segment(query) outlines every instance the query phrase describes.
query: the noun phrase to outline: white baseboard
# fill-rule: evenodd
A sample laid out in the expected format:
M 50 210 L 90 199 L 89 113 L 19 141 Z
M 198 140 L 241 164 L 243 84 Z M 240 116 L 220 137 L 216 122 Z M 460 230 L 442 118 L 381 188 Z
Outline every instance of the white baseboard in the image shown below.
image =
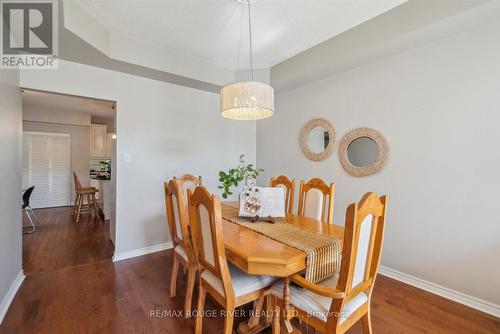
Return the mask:
M 119 253 L 116 253 L 113 257 L 113 262 L 121 261 L 127 259 L 145 255 L 153 253 L 162 251 L 173 248 L 173 244 L 170 240 L 170 242 L 155 245 L 147 247 Z
M 432 293 L 478 310 L 500 318 L 500 306 L 484 300 L 459 292 L 424 280 L 398 271 L 384 266 L 379 266 L 379 274 L 383 275 Z
M 25 278 L 23 271 L 21 271 L 16 278 L 12 283 L 10 287 L 2 301 L 0 305 L 0 324 L 2 323 L 5 316 L 17 292 Z

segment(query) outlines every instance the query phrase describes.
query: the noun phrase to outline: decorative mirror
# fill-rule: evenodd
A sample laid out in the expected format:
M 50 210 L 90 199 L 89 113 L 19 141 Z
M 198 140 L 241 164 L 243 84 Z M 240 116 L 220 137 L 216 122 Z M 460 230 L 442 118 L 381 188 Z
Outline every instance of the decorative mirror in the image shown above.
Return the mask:
M 385 138 L 376 130 L 369 128 L 358 128 L 347 133 L 341 140 L 339 148 L 339 158 L 342 165 L 346 172 L 354 176 L 366 176 L 374 174 L 380 171 L 383 167 L 387 158 L 388 152 L 387 144 Z
M 300 142 L 300 146 L 305 156 L 311 160 L 316 161 L 320 161 L 329 157 L 333 152 L 335 145 L 335 132 L 331 123 L 324 119 L 317 118 L 310 121 L 304 126 L 301 132 L 299 140 Z

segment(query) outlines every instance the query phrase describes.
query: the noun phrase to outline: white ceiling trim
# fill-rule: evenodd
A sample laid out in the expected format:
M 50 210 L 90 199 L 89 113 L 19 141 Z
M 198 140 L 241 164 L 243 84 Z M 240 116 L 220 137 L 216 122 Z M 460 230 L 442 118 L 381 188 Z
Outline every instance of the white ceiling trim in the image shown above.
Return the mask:
M 84 12 L 81 16 L 91 17 L 86 21 L 93 22 L 93 27 L 86 27 L 83 19 L 68 14 L 69 22 L 65 24 L 68 29 L 112 58 L 220 85 L 226 84 L 234 79 L 234 70 L 241 70 L 249 67 L 248 30 L 247 24 L 248 16 L 247 7 L 234 0 L 150 0 L 133 1 L 100 0 L 70 0 L 69 10 Z M 252 7 L 254 68 L 269 68 L 297 54 L 395 7 L 408 0 L 261 0 Z M 102 34 L 104 29 L 106 37 L 92 35 Z
M 412 0 L 367 22 L 295 56 L 271 68 L 271 83 L 277 93 L 287 91 L 379 60 L 397 54 L 428 44 L 466 30 L 473 29 L 479 26 L 500 20 L 500 0 L 444 0 L 432 2 L 428 1 Z
M 64 0 L 64 27 L 72 32 L 110 58 L 178 75 L 219 85 L 224 85 L 234 80 L 235 71 L 227 68 L 210 63 L 200 58 L 159 45 L 127 36 L 119 31 L 111 30 L 107 24 L 103 23 L 103 20 L 94 13 L 90 14 L 81 3 L 73 0 Z

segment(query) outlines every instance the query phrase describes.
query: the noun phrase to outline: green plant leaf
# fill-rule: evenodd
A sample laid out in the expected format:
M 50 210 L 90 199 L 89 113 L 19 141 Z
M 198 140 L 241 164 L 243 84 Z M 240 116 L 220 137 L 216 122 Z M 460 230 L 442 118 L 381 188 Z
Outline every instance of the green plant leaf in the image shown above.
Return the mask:
M 255 179 L 264 169 L 258 169 L 252 164 L 245 164 L 245 155 L 241 154 L 238 159 L 238 164 L 235 168 L 230 168 L 227 172 L 219 171 L 219 182 L 222 184 L 218 186 L 218 189 L 223 189 L 223 193 L 222 196 L 225 200 L 228 196 L 234 194 L 229 190 L 233 187 L 237 187 L 239 183 L 243 181 L 247 177 L 251 177 Z

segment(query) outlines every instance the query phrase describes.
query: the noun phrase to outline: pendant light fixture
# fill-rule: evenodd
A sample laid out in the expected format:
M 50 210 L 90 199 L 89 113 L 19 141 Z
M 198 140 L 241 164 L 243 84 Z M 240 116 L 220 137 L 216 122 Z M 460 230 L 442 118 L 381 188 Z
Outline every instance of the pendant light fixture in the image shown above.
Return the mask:
M 226 118 L 237 120 L 257 120 L 266 118 L 272 116 L 274 111 L 274 91 L 272 87 L 264 83 L 254 81 L 253 76 L 252 32 L 251 19 L 251 7 L 250 0 L 245 0 L 248 7 L 249 50 L 250 52 L 250 81 L 235 82 L 226 86 L 222 87 L 220 94 L 220 103 L 221 115 Z M 236 0 L 239 2 L 244 2 L 241 0 Z

